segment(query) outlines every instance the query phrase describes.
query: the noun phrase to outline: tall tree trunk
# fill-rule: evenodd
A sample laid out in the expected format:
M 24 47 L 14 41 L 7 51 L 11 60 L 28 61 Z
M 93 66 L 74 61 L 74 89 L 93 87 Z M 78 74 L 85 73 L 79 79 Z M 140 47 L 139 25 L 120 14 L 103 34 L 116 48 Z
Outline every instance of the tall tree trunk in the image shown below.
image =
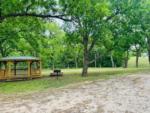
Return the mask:
M 148 51 L 148 59 L 150 65 L 150 48 Z
M 2 57 L 6 57 L 7 56 L 5 50 L 4 52 L 3 48 L 0 48 L 0 53 Z
M 84 50 L 84 56 L 83 63 L 83 67 L 82 76 L 87 76 L 88 70 L 88 63 L 89 63 L 88 59 L 88 55 L 87 51 Z
M 148 59 L 150 65 L 150 38 L 147 38 L 148 48 L 147 46 L 148 54 Z
M 84 51 L 83 61 L 83 65 L 82 76 L 87 76 L 88 71 L 89 57 L 88 44 L 88 37 L 84 37 L 83 39 Z
M 112 52 L 111 55 L 110 55 L 112 67 L 115 67 L 114 58 L 113 60 Z
M 129 53 L 128 49 L 126 52 L 126 55 L 124 63 L 124 68 L 127 68 L 128 66 Z
M 97 56 L 95 52 L 95 69 L 97 66 Z
M 139 49 L 137 49 L 136 52 L 136 68 L 138 68 L 139 64 Z
M 75 58 L 75 63 L 77 69 L 78 67 L 78 61 L 76 56 Z
M 54 61 L 52 65 L 53 71 L 55 68 L 55 66 Z

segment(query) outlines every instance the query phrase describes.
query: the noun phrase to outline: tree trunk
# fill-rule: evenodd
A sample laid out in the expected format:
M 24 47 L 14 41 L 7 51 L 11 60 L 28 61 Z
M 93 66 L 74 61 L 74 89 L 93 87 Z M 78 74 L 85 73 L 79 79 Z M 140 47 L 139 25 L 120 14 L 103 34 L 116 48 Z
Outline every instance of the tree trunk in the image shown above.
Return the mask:
M 88 54 L 85 50 L 84 52 L 84 56 L 83 63 L 83 67 L 82 76 L 87 76 L 88 70 L 88 62 L 89 64 L 88 59 Z
M 68 62 L 68 64 L 68 70 L 70 67 Z
M 95 52 L 95 69 L 97 66 L 97 56 Z
M 87 76 L 88 70 L 89 58 L 87 57 L 89 57 L 88 44 L 88 37 L 84 37 L 86 38 L 83 38 L 84 52 L 83 61 L 83 65 L 82 76 Z
M 150 48 L 148 51 L 148 59 L 150 65 Z
M 52 65 L 53 71 L 55 68 L 55 66 L 54 61 Z
M 138 68 L 139 64 L 139 50 L 136 50 L 136 68 Z
M 125 60 L 124 68 L 127 68 L 128 66 L 129 53 L 128 49 L 126 55 Z
M 150 38 L 147 38 L 148 42 L 147 40 L 148 46 L 147 48 L 148 52 L 148 60 L 150 65 Z
M 115 66 L 114 60 L 112 54 L 110 56 L 113 69 Z
M 75 58 L 75 63 L 77 69 L 78 67 L 78 61 L 76 56 Z

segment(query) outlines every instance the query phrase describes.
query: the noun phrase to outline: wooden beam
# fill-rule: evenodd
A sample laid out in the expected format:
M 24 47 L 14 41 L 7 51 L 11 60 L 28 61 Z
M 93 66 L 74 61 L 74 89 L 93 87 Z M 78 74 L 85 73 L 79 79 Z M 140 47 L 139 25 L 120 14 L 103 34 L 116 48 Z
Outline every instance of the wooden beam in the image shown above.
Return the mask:
M 16 77 L 16 70 L 17 62 L 14 62 L 14 74 Z
M 31 74 L 31 61 L 28 61 L 28 73 L 27 74 L 29 75 L 27 75 L 29 79 L 32 75 Z
M 3 62 L 5 67 L 4 68 L 4 75 L 6 78 L 7 68 L 7 63 L 5 62 Z
M 40 68 L 39 69 L 40 73 L 40 77 L 42 77 L 42 63 L 43 62 L 39 61 L 40 65 L 39 64 Z
M 7 68 L 7 73 L 8 71 L 7 75 L 8 79 L 11 79 L 12 78 L 11 67 L 11 63 L 13 62 L 8 61 L 7 64 L 8 65 Z

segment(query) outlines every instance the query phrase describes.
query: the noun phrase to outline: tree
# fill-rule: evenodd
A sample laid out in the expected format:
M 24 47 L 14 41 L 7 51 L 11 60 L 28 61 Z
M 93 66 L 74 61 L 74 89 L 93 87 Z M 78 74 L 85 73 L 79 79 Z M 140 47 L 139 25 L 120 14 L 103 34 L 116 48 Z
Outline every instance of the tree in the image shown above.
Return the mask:
M 77 68 L 81 65 L 80 64 L 79 62 L 82 62 L 81 57 L 82 59 L 82 48 L 81 44 L 78 43 L 77 38 L 73 38 L 76 40 L 72 40 L 73 34 L 69 35 L 70 34 L 67 34 L 66 38 L 65 42 L 66 40 L 65 46 L 66 44 L 66 49 L 65 49 L 69 55 L 70 57 L 70 61 L 72 61 L 74 66 Z M 74 36 L 76 37 L 75 33 Z
M 51 67 L 52 69 L 60 67 L 62 67 L 62 63 L 61 60 L 64 54 L 65 49 L 64 45 L 65 47 L 65 32 L 59 28 L 59 27 L 56 23 L 52 22 L 53 23 L 45 22 L 44 25 L 45 30 L 44 32 L 44 36 L 41 43 L 40 55 L 43 60 L 44 64 L 44 67 Z
M 103 45 L 105 46 L 106 50 L 110 57 L 111 61 L 112 67 L 115 67 L 115 64 L 113 56 L 113 51 L 116 45 L 115 44 L 115 38 L 113 37 L 113 33 L 111 31 L 109 27 L 105 27 L 105 29 L 103 26 L 103 30 L 102 28 L 100 35 L 101 33 L 102 41 Z
M 136 58 L 136 67 L 138 67 L 139 57 L 141 53 L 141 52 L 145 47 L 145 41 L 146 43 L 145 36 L 143 34 L 142 27 L 143 19 L 141 22 L 141 17 L 140 19 L 141 14 L 145 14 L 145 12 L 143 10 L 144 7 L 142 5 L 144 4 L 139 4 L 139 9 L 135 10 L 132 10 L 132 11 L 128 13 L 129 23 L 130 28 L 130 32 L 128 32 L 131 38 L 131 42 L 133 47 L 135 48 Z
M 70 22 L 70 27 L 69 28 L 67 32 L 76 32 L 81 38 L 81 42 L 83 46 L 83 67 L 82 75 L 85 76 L 87 75 L 88 67 L 90 61 L 89 60 L 89 54 L 98 40 L 99 40 L 100 36 L 99 35 L 100 27 L 101 27 L 103 22 L 103 18 L 109 15 L 110 13 L 108 7 L 109 9 L 109 4 L 103 0 L 95 0 L 97 1 L 89 0 L 84 0 L 80 1 L 76 0 L 75 1 L 69 0 L 61 0 L 60 2 L 63 8 L 63 9 L 73 20 L 72 25 Z M 70 28 L 72 26 L 74 27 Z
M 123 50 L 125 55 L 124 60 L 124 66 L 125 68 L 128 67 L 129 52 L 132 46 L 135 46 L 135 42 L 136 44 L 137 45 L 142 45 L 138 43 L 142 42 L 141 43 L 143 42 L 143 38 L 139 36 L 137 38 L 137 34 L 136 36 L 132 35 L 137 33 L 138 35 L 142 34 L 138 32 L 141 32 L 141 28 L 139 28 L 140 24 L 140 19 L 139 19 L 141 12 L 140 10 L 143 10 L 143 5 L 142 7 L 143 1 L 141 0 L 134 0 L 130 1 L 126 0 L 121 0 L 117 2 L 116 4 L 117 0 L 112 1 L 113 6 L 117 6 L 117 10 L 122 13 L 116 16 L 116 17 L 112 19 L 111 23 L 112 31 L 114 35 L 114 37 L 116 37 L 118 38 L 116 42 L 118 42 L 118 47 L 116 48 L 120 48 L 122 52 Z M 138 56 L 137 59 L 138 61 Z M 138 38 L 139 37 L 141 38 Z M 116 43 L 115 44 L 116 46 Z
M 149 23 L 150 17 L 150 6 L 149 8 L 150 4 L 150 1 L 149 0 L 145 0 L 145 2 L 146 3 L 142 4 L 143 9 L 142 7 L 139 11 L 139 16 L 137 16 L 141 18 L 139 20 L 141 26 L 142 32 L 144 33 L 142 33 L 145 37 L 146 42 L 147 40 L 147 45 L 148 57 L 149 65 L 150 63 L 150 21 Z

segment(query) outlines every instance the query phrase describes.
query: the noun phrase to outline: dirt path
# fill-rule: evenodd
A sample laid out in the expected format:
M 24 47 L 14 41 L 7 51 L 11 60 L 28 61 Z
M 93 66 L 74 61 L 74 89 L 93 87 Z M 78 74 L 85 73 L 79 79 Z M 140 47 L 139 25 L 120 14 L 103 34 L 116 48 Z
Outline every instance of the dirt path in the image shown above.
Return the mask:
M 17 96 L 17 98 L 14 96 L 2 97 L 1 95 L 0 100 L 0 113 L 150 113 L 150 74 L 136 74 L 138 75 L 133 75 L 126 77 L 118 78 L 105 81 L 99 81 L 87 84 L 84 84 L 80 86 L 75 88 L 76 87 L 67 88 L 56 91 L 45 91 L 45 92 L 21 96 Z

